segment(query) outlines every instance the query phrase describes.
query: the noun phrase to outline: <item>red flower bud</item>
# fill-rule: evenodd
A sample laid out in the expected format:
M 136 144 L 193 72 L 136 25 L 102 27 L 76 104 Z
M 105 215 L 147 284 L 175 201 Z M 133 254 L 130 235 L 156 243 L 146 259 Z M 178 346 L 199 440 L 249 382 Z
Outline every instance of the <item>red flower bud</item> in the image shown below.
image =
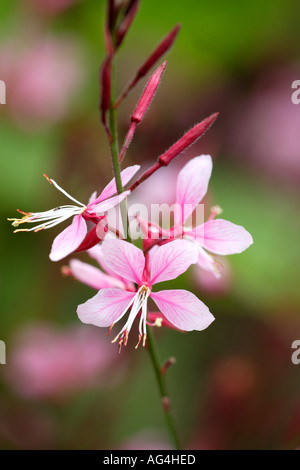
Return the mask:
M 107 126 L 106 118 L 106 114 L 110 107 L 111 89 L 111 56 L 108 56 L 103 63 L 101 69 L 100 73 L 101 93 L 100 103 L 101 119 L 103 125 L 109 136 L 109 130 Z
M 141 97 L 138 103 L 134 112 L 131 117 L 132 122 L 140 123 L 142 120 L 145 113 L 149 107 L 155 95 L 157 89 L 159 85 L 163 74 L 167 64 L 167 60 L 159 66 L 151 76 L 148 81 L 145 87 Z
M 167 35 L 159 44 L 149 57 L 144 63 L 138 70 L 135 76 L 132 81 L 128 84 L 126 88 L 122 94 L 118 99 L 115 104 L 115 108 L 119 107 L 118 106 L 131 90 L 139 81 L 143 76 L 145 76 L 155 63 L 160 60 L 161 57 L 170 49 L 174 42 L 178 34 L 180 28 L 180 24 L 177 24 Z
M 213 123 L 217 118 L 219 113 L 215 113 L 210 116 L 199 123 L 187 132 L 174 144 L 163 154 L 159 157 L 158 161 L 162 166 L 166 166 L 177 156 L 186 149 L 203 135 Z
M 137 13 L 139 4 L 139 0 L 131 0 L 129 4 L 125 13 L 124 18 L 120 25 L 117 29 L 116 36 L 116 48 L 120 46 L 132 23 Z
M 163 154 L 159 157 L 157 162 L 150 168 L 136 181 L 129 187 L 129 190 L 132 191 L 137 187 L 144 181 L 154 174 L 157 170 L 163 166 L 167 166 L 173 159 L 179 155 L 182 151 L 186 149 L 204 134 L 217 118 L 220 113 L 214 113 L 200 123 L 196 125 L 189 131 Z
M 180 29 L 181 25 L 178 23 L 165 37 L 158 45 L 149 57 L 139 69 L 136 75 L 136 79 L 140 79 L 141 77 L 145 76 L 155 63 L 170 49 L 174 42 L 177 36 Z

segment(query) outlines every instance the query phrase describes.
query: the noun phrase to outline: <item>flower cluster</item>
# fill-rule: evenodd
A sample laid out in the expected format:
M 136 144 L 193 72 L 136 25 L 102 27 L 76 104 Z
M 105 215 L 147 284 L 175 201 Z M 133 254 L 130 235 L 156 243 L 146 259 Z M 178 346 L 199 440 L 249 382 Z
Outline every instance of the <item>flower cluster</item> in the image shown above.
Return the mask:
M 71 260 L 69 266 L 64 266 L 62 271 L 98 290 L 95 296 L 78 306 L 77 312 L 81 322 L 101 327 L 109 327 L 109 334 L 115 323 L 127 318 L 112 342 L 118 342 L 120 351 L 122 345 L 126 345 L 131 328 L 138 316 L 138 339 L 136 347 L 146 344 L 148 327 L 166 325 L 183 331 L 202 330 L 208 327 L 214 319 L 207 306 L 192 293 L 184 289 L 156 290 L 155 286 L 161 282 L 173 280 L 188 270 L 190 266 L 197 263 L 203 269 L 220 276 L 220 267 L 213 255 L 228 255 L 242 252 L 252 244 L 252 237 L 243 227 L 216 217 L 222 210 L 217 206 L 213 208 L 207 221 L 188 226 L 188 221 L 199 206 L 207 191 L 212 169 L 212 158 L 208 155 L 201 155 L 190 160 L 179 172 L 177 182 L 174 224 L 167 229 L 136 214 L 135 220 L 139 225 L 143 234 L 142 249 L 133 244 L 127 228 L 123 225 L 121 231 L 108 220 L 112 209 L 120 205 L 123 223 L 128 217 L 125 200 L 139 185 L 162 167 L 167 165 L 204 134 L 217 118 L 217 112 L 194 126 L 163 154 L 159 156 L 156 163 L 130 185 L 128 189 L 124 189 L 140 169 L 138 164 L 120 171 L 120 165 L 124 158 L 138 126 L 152 102 L 167 65 L 165 60 L 150 77 L 130 120 L 130 125 L 119 153 L 116 138 L 115 113 L 118 106 L 137 83 L 172 45 L 179 30 L 179 24 L 165 37 L 146 61 L 117 100 L 113 100 L 111 72 L 114 57 L 137 11 L 139 1 L 130 1 L 122 13 L 116 11 L 116 4 L 112 0 L 109 5 L 107 22 L 105 32 L 107 55 L 101 69 L 101 96 L 100 107 L 102 123 L 110 143 L 115 177 L 98 196 L 94 192 L 86 205 L 71 196 L 54 181 L 46 176 L 47 180 L 73 202 L 42 212 L 20 212 L 24 217 L 10 219 L 17 232 L 24 231 L 36 232 L 53 227 L 60 223 L 72 218 L 72 223 L 54 239 L 50 255 L 51 261 L 58 261 L 75 252 L 86 251 L 99 262 L 100 269 L 75 259 Z M 158 312 L 148 312 L 149 298 L 156 304 Z M 24 224 L 35 224 L 30 228 L 17 228 Z

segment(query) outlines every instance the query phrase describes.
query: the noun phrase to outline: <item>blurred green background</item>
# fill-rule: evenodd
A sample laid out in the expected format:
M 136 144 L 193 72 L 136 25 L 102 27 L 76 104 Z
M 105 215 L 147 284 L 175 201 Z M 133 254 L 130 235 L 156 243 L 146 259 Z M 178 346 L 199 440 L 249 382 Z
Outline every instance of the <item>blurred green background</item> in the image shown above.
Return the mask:
M 171 175 L 191 157 L 205 153 L 213 154 L 214 167 L 207 204 L 222 206 L 224 218 L 244 226 L 253 235 L 254 243 L 245 253 L 224 259 L 224 278 L 218 283 L 194 269 L 171 284 L 176 288 L 189 288 L 208 305 L 216 320 L 206 331 L 185 334 L 167 330 L 156 332 L 161 358 L 176 357 L 177 362 L 168 373 L 169 387 L 185 447 L 194 449 L 295 448 L 300 444 L 300 367 L 291 363 L 292 342 L 300 338 L 299 240 L 300 126 L 300 105 L 291 104 L 292 82 L 300 79 L 299 2 L 290 0 L 215 1 L 141 0 L 138 15 L 120 51 L 117 61 L 117 88 L 120 92 L 158 42 L 178 21 L 182 25 L 176 44 L 168 54 L 168 66 L 154 103 L 138 130 L 126 158 L 126 165 L 138 163 L 146 168 L 192 125 L 215 111 L 221 112 L 217 122 L 209 132 L 165 172 L 165 182 L 158 182 L 157 191 L 165 191 L 166 199 L 175 181 Z M 62 275 L 60 268 L 68 262 L 51 263 L 48 256 L 53 238 L 59 233 L 59 228 L 39 233 L 15 234 L 6 218 L 15 216 L 17 208 L 26 211 L 44 210 L 61 204 L 61 195 L 41 177 L 45 172 L 83 203 L 95 189 L 99 191 L 112 177 L 108 146 L 99 118 L 99 68 L 104 58 L 103 29 L 106 2 L 98 0 L 64 1 L 2 0 L 0 7 L 0 77 L 7 85 L 7 104 L 0 107 L 1 302 L 0 337 L 7 345 L 7 365 L 1 365 L 0 448 L 71 449 L 168 448 L 169 444 L 151 364 L 145 350 L 134 351 L 134 337 L 120 359 L 103 332 L 94 327 L 104 345 L 103 356 L 115 354 L 108 370 L 97 375 L 96 385 L 82 384 L 81 390 L 63 390 L 51 397 L 28 396 L 14 377 L 16 339 L 28 327 L 43 324 L 64 332 L 71 328 L 83 328 L 76 315 L 76 306 L 95 294 L 92 289 Z M 120 141 L 126 133 L 133 108 L 144 85 L 144 80 L 120 107 L 119 119 Z M 79 258 L 88 262 L 88 255 L 80 254 Z

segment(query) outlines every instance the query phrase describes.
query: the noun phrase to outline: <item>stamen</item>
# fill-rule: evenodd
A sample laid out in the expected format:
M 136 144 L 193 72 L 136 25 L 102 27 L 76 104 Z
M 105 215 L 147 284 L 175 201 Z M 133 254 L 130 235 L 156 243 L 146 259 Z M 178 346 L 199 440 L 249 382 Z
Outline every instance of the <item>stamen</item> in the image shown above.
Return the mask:
M 112 323 L 110 327 L 109 328 L 107 335 L 108 336 L 109 336 L 113 327 L 115 323 Z
M 211 211 L 211 213 L 209 217 L 208 216 L 208 221 L 213 220 L 216 216 L 221 214 L 223 211 L 221 207 L 217 205 L 215 206 L 214 206 L 210 209 Z
M 49 178 L 45 173 L 44 175 L 48 181 L 56 187 L 56 188 L 70 199 L 72 200 L 83 207 L 87 208 L 86 207 L 86 206 L 74 198 L 70 195 L 57 184 L 54 180 Z
M 151 323 L 151 322 L 146 321 L 147 325 L 153 327 L 160 327 L 162 326 L 163 318 L 161 317 L 157 317 L 154 322 Z
M 125 330 L 124 333 L 124 338 L 123 336 L 124 342 L 124 346 L 126 346 L 128 341 L 128 334 L 129 334 L 127 330 Z
M 115 343 L 118 339 L 120 335 L 120 333 L 118 334 L 117 335 L 111 342 L 111 343 Z
M 138 348 L 140 344 L 142 339 L 142 335 L 140 334 L 139 333 L 139 338 L 138 342 L 135 347 L 135 349 L 139 349 Z
M 113 343 L 119 340 L 119 352 L 122 345 L 126 346 L 128 342 L 128 336 L 134 321 L 140 310 L 142 309 L 141 316 L 139 324 L 139 339 L 138 343 L 135 348 L 137 349 L 142 340 L 144 347 L 146 343 L 147 332 L 146 330 L 147 308 L 147 300 L 150 294 L 150 289 L 148 286 L 142 285 L 131 300 L 129 304 L 119 317 L 114 322 L 109 329 L 108 334 L 109 334 L 114 324 L 122 318 L 126 313 L 131 306 L 131 311 L 125 324 L 119 333 L 115 337 L 111 342 Z

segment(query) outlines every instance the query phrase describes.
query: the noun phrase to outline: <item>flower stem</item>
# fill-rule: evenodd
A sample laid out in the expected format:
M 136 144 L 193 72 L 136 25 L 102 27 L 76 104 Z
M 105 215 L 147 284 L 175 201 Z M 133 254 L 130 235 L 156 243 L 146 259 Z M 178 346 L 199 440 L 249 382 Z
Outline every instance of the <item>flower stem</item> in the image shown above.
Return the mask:
M 150 357 L 154 370 L 157 381 L 160 394 L 161 398 L 162 407 L 165 417 L 170 436 L 175 446 L 176 450 L 180 450 L 181 447 L 177 429 L 172 411 L 170 401 L 167 390 L 165 376 L 160 365 L 159 355 L 154 336 L 152 330 L 148 326 L 147 331 L 148 349 Z
M 110 144 L 112 161 L 113 171 L 116 183 L 117 191 L 119 195 L 124 191 L 121 178 L 121 173 L 119 159 L 118 137 L 117 133 L 116 116 L 116 111 L 114 107 L 114 101 L 115 97 L 114 88 L 114 64 L 112 63 L 111 89 L 110 104 L 109 117 L 109 121 L 111 137 Z M 125 199 L 120 203 L 120 207 L 125 238 L 129 241 L 131 241 L 128 228 L 127 204 Z

